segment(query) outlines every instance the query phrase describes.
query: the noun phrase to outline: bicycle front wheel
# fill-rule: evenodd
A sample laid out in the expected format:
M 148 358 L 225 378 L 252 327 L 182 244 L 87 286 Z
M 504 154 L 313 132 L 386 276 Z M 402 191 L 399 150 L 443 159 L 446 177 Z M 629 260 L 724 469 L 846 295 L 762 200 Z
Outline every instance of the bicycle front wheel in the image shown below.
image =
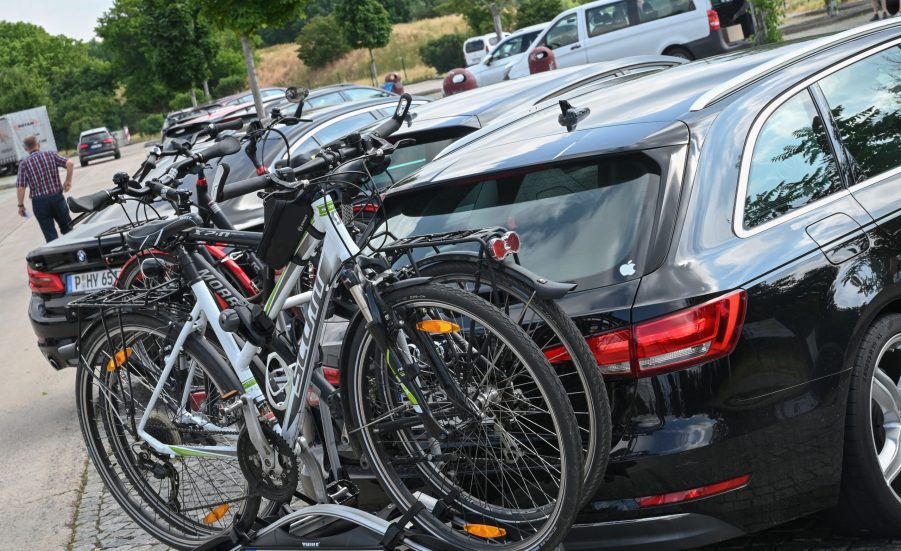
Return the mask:
M 418 374 L 414 382 L 422 392 L 432 415 L 446 433 L 437 437 L 420 422 L 421 405 L 411 398 L 408 386 L 402 385 L 367 331 L 357 331 L 351 338 L 345 402 L 348 411 L 349 433 L 356 438 L 386 492 L 403 511 L 420 501 L 427 505 L 439 500 L 449 509 L 440 517 L 424 511 L 418 516 L 421 526 L 450 545 L 467 549 L 503 549 L 520 550 L 555 547 L 565 536 L 578 510 L 581 496 L 582 456 L 575 418 L 562 385 L 539 348 L 497 308 L 471 294 L 444 285 L 426 284 L 385 294 L 382 299 L 398 323 L 389 336 L 397 342 L 405 342 Z
M 105 318 L 81 343 L 82 360 L 76 378 L 76 398 L 79 423 L 91 459 L 109 491 L 126 513 L 141 527 L 163 543 L 179 549 L 193 549 L 211 537 L 229 531 L 238 523 L 243 528 L 253 521 L 260 506 L 260 498 L 251 495 L 237 460 L 190 453 L 172 456 L 158 453 L 136 435 L 136 427 L 146 412 L 150 409 L 145 431 L 154 438 L 169 446 L 235 446 L 244 421 L 225 412 L 220 391 L 209 374 L 220 358 L 209 344 L 193 335 L 185 342 L 156 402 L 151 408 L 151 398 L 174 340 L 169 320 L 133 313 L 123 313 Z

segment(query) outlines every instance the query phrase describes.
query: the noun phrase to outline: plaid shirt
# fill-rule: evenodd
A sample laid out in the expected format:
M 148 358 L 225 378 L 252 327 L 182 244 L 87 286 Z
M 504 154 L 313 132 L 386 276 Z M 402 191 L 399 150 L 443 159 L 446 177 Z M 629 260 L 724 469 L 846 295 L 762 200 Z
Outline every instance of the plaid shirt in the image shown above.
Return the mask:
M 46 151 L 35 151 L 19 164 L 16 186 L 20 188 L 29 187 L 29 198 L 57 195 L 62 193 L 63 189 L 57 168 L 66 167 L 67 159 L 56 152 Z

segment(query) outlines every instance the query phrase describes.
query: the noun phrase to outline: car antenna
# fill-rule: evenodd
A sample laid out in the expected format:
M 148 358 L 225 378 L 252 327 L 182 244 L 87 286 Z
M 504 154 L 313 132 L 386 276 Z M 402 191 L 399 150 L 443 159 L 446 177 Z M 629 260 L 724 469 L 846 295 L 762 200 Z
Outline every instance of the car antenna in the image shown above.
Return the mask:
M 574 130 L 579 122 L 583 119 L 590 113 L 590 109 L 586 107 L 573 108 L 567 100 L 560 100 L 559 103 L 562 113 L 562 114 L 558 116 L 558 121 L 561 126 L 565 126 L 568 132 L 570 132 Z

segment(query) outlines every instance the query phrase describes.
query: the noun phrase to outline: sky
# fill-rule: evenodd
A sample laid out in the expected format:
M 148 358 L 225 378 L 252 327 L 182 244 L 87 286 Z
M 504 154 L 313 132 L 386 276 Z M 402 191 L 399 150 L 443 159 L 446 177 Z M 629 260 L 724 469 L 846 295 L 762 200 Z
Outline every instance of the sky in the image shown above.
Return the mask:
M 113 5 L 113 0 L 0 0 L 0 19 L 8 21 L 22 21 L 42 26 L 51 34 L 63 34 L 76 39 L 89 40 L 95 36 L 94 29 L 98 18 Z

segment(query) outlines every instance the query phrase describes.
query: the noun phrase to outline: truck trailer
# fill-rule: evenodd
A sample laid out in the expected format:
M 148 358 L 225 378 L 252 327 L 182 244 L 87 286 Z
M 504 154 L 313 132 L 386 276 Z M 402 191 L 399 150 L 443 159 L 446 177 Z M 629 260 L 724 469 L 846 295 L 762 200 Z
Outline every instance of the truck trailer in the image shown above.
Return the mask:
M 0 174 L 13 174 L 17 173 L 19 162 L 27 156 L 22 143 L 25 138 L 30 135 L 37 135 L 42 150 L 57 151 L 55 140 L 52 131 L 46 107 L 38 107 L 0 116 Z

